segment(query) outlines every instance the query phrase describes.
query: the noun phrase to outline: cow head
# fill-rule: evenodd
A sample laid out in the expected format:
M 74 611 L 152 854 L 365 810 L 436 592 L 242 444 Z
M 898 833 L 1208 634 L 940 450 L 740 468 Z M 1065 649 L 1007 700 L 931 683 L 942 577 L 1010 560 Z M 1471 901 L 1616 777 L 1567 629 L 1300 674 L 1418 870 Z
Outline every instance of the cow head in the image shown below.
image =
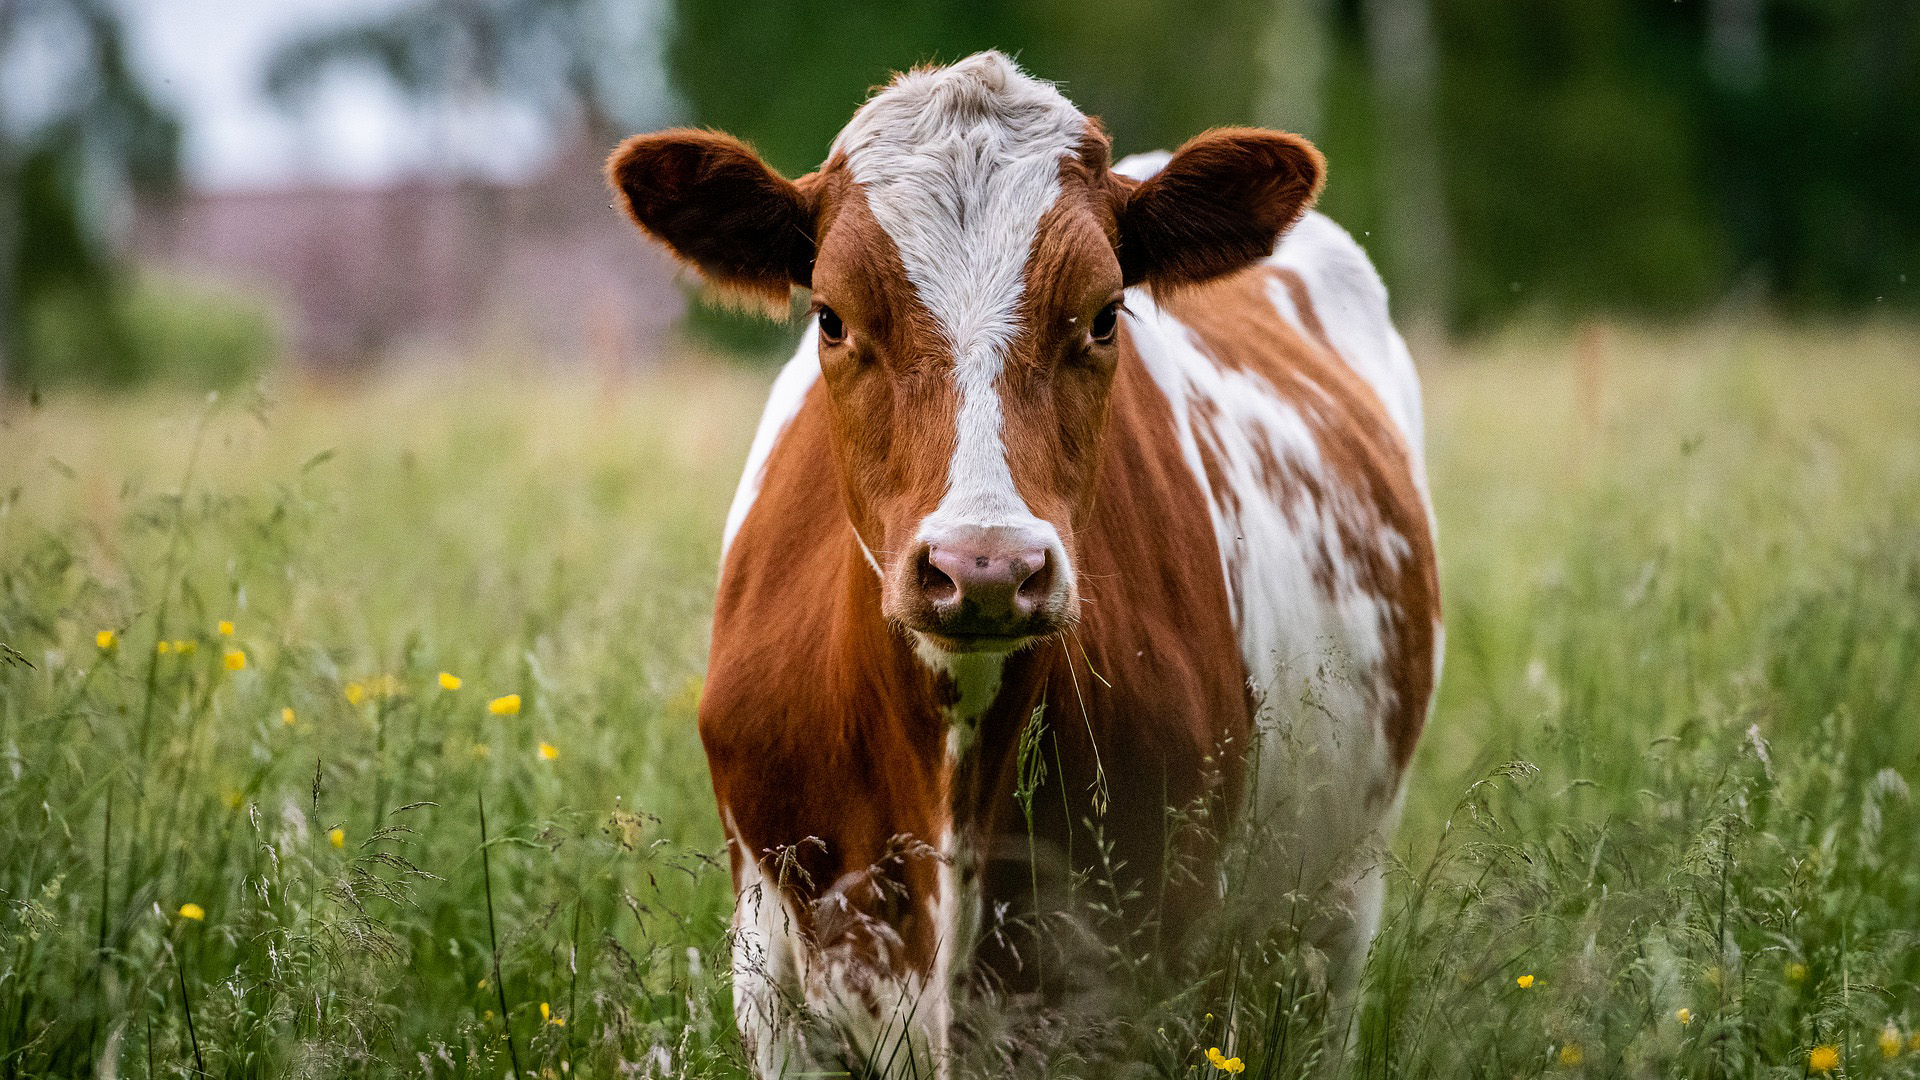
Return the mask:
M 1019 649 L 1068 627 L 1078 616 L 1077 537 L 1089 519 L 1111 388 L 1127 342 L 1127 289 L 1167 290 L 1211 280 L 1262 259 L 1315 197 L 1324 171 L 1319 153 L 1297 136 L 1249 129 L 1218 130 L 1193 139 L 1144 183 L 1113 172 L 1105 133 L 1048 84 L 1026 76 L 1002 54 L 988 51 L 949 67 L 904 73 L 856 112 L 819 170 L 790 182 L 734 137 L 679 129 L 628 139 L 609 159 L 609 180 L 632 220 L 722 290 L 784 309 L 793 287 L 810 289 L 820 370 L 829 397 L 838 480 L 851 530 L 879 580 L 879 608 L 930 665 L 952 671 Z M 938 895 L 938 872 L 901 870 L 885 903 L 859 901 L 868 883 L 835 898 L 892 925 L 964 906 Z M 787 909 L 780 875 L 736 862 L 736 885 L 757 890 L 749 920 L 809 916 Z M 801 839 L 742 835 L 729 823 L 738 850 L 767 852 Z M 894 972 L 896 983 L 939 981 L 933 970 Z M 940 1025 L 939 1009 L 927 1009 L 910 1026 Z M 945 1033 L 935 1029 L 919 1045 L 938 1048 Z M 844 1012 L 845 1001 L 819 1001 L 822 1011 Z

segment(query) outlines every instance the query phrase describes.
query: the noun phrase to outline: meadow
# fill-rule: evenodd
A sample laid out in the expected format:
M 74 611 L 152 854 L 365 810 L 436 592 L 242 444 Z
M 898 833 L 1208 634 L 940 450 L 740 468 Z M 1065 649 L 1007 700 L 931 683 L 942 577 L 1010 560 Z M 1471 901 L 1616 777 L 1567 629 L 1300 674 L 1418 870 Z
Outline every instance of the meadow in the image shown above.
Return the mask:
M 0 1077 L 744 1076 L 730 1015 L 727 871 L 695 726 L 721 521 L 770 374 L 692 357 L 640 376 L 445 368 L 335 385 L 276 379 L 217 398 L 59 395 L 0 407 Z M 1393 848 L 1386 927 L 1371 958 L 1345 1067 L 1355 1076 L 1920 1077 L 1920 586 L 1920 330 L 1908 325 L 1790 326 L 1763 323 L 1508 332 L 1426 363 L 1430 465 L 1440 527 L 1448 638 L 1446 674 Z M 1326 1073 L 1327 1049 L 1301 1028 L 1313 984 L 1280 941 L 1224 942 L 1137 1018 L 1053 1035 L 1019 1069 L 1042 1076 L 1275 1077 Z M 962 1072 L 992 1074 L 1011 1060 L 983 1052 Z

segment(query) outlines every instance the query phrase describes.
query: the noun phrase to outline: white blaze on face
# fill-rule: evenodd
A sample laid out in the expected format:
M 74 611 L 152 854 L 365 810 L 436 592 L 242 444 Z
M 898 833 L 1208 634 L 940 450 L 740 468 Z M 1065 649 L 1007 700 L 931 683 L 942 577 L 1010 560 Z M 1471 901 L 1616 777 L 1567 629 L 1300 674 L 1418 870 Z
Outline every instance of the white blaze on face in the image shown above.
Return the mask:
M 958 402 L 956 440 L 945 497 L 921 527 L 922 540 L 956 529 L 1014 527 L 1031 531 L 1059 555 L 1058 531 L 1031 513 L 1014 484 L 1003 439 L 1003 412 L 998 383 L 1016 333 L 1027 264 L 1040 220 L 1060 195 L 1059 169 L 1085 133 L 1086 118 L 1051 85 L 1032 79 L 999 52 L 984 52 L 946 68 L 906 73 L 862 107 L 836 141 L 879 224 L 893 241 L 918 297 L 939 325 L 951 350 Z

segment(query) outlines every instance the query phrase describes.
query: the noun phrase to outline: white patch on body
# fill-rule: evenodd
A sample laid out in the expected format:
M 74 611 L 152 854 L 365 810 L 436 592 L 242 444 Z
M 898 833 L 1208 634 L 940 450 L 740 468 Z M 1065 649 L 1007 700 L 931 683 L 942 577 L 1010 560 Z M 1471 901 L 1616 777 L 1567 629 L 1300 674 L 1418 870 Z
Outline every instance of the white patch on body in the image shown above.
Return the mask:
M 1267 264 L 1298 273 L 1306 288 L 1322 327 L 1334 349 L 1373 389 L 1402 435 L 1417 467 L 1414 478 L 1423 493 L 1427 490 L 1424 466 L 1424 428 L 1418 376 L 1407 346 L 1390 318 L 1386 288 L 1365 252 L 1346 230 L 1322 213 L 1310 210 L 1281 238 Z M 1142 182 L 1157 173 L 1171 160 L 1171 153 L 1159 149 L 1127 156 L 1113 167 L 1116 172 Z M 1304 322 L 1283 285 L 1273 284 L 1268 295 L 1279 311 L 1303 336 L 1308 336 Z
M 1015 488 L 1003 439 L 1003 411 L 998 384 L 1008 351 L 1020 328 L 1017 315 L 1026 267 L 1041 218 L 1060 196 L 1059 167 L 1084 136 L 1087 119 L 1050 84 L 1028 77 L 1002 54 L 986 51 L 946 68 L 905 73 L 860 109 L 834 143 L 867 196 L 869 208 L 900 254 L 907 277 L 951 347 L 958 402 L 955 446 L 946 493 L 919 531 L 922 540 L 953 534 L 953 530 L 1014 527 L 1043 539 L 1056 559 L 1062 553 L 1056 528 L 1033 514 Z M 1062 564 L 1058 588 L 1067 588 L 1068 568 Z
M 1250 778 L 1248 812 L 1283 844 L 1287 864 L 1267 867 L 1272 888 L 1314 887 L 1349 914 L 1329 942 L 1344 970 L 1354 973 L 1377 924 L 1382 893 L 1373 852 L 1398 819 L 1400 799 L 1384 725 L 1396 693 L 1384 668 L 1391 602 L 1364 587 L 1347 536 L 1364 535 L 1391 567 L 1411 557 L 1411 544 L 1328 467 L 1311 423 L 1332 400 L 1310 383 L 1300 395 L 1284 394 L 1265 378 L 1215 363 L 1189 328 L 1157 306 L 1145 289 L 1133 289 L 1127 299 L 1132 342 L 1171 408 L 1182 454 L 1209 503 L 1240 648 L 1260 704 L 1257 774 Z M 1385 292 L 1363 252 L 1329 219 L 1310 213 L 1280 244 L 1270 263 L 1299 273 L 1335 351 L 1372 386 L 1409 449 L 1416 484 L 1425 498 L 1419 387 L 1411 359 L 1387 315 Z M 1318 499 L 1301 484 L 1267 484 L 1263 456 L 1316 483 Z M 1304 334 L 1302 320 L 1283 286 L 1268 291 L 1277 310 Z M 1209 455 L 1231 497 L 1214 493 L 1205 464 Z M 1131 160 L 1143 176 L 1161 164 Z
M 747 851 L 740 854 L 750 868 L 738 888 L 732 924 L 734 1005 L 737 1025 L 758 1076 L 770 1078 L 839 1073 L 853 1063 L 878 1079 L 945 1077 L 951 1024 L 950 970 L 938 968 L 935 979 L 894 975 L 885 934 L 878 935 L 879 964 L 870 963 L 841 946 L 823 950 L 805 936 L 792 901 L 764 865 Z M 843 904 L 844 888 L 829 889 L 819 905 Z M 722 810 L 730 833 L 740 843 L 731 810 Z
M 1336 352 L 1368 383 L 1401 433 L 1415 465 L 1414 479 L 1424 498 L 1427 489 L 1424 465 L 1424 428 L 1418 376 L 1408 348 L 1390 318 L 1386 290 L 1370 260 L 1351 235 L 1325 215 L 1310 210 L 1282 239 L 1268 264 L 1299 274 L 1327 337 Z M 1304 327 L 1281 283 L 1274 282 L 1269 290 L 1277 306 L 1304 335 Z
M 788 1076 L 790 1066 L 799 1064 L 804 1027 L 803 993 L 808 951 L 796 912 L 773 878 L 743 844 L 730 808 L 721 808 L 732 842 L 744 848 L 735 855 L 748 870 L 739 880 L 732 922 L 732 977 L 736 1023 L 760 1077 Z
M 750 447 L 743 472 L 728 512 L 723 533 L 721 562 L 724 567 L 725 556 L 758 496 L 769 459 L 780 438 L 800 410 L 810 389 L 820 377 L 816 320 L 808 323 L 795 354 L 782 368 L 773 385 Z

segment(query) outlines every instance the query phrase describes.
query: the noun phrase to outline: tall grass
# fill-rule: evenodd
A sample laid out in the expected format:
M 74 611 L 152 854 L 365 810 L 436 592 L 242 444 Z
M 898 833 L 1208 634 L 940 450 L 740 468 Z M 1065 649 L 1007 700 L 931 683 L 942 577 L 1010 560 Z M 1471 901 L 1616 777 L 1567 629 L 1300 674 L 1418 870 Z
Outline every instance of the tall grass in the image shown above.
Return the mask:
M 726 873 L 694 725 L 719 527 L 764 381 L 689 365 L 628 385 L 446 373 L 345 388 L 295 386 L 211 402 L 163 397 L 7 403 L 0 445 L 0 770 L 0 1076 L 741 1075 L 729 1010 Z M 975 1024 L 974 1068 L 1052 1075 L 1214 1076 L 1209 1047 L 1258 1078 L 1303 1075 L 1339 1057 L 1359 1076 L 1806 1075 L 1829 1062 L 1846 1075 L 1920 1075 L 1920 822 L 1908 790 L 1920 774 L 1920 338 L 1902 327 L 1849 331 L 1752 328 L 1500 338 L 1428 367 L 1430 460 L 1440 520 L 1449 632 L 1447 675 L 1391 853 L 1388 913 L 1344 1048 L 1312 1024 L 1325 999 L 1313 958 L 1284 932 L 1202 942 L 1141 1015 L 1092 1026 Z

